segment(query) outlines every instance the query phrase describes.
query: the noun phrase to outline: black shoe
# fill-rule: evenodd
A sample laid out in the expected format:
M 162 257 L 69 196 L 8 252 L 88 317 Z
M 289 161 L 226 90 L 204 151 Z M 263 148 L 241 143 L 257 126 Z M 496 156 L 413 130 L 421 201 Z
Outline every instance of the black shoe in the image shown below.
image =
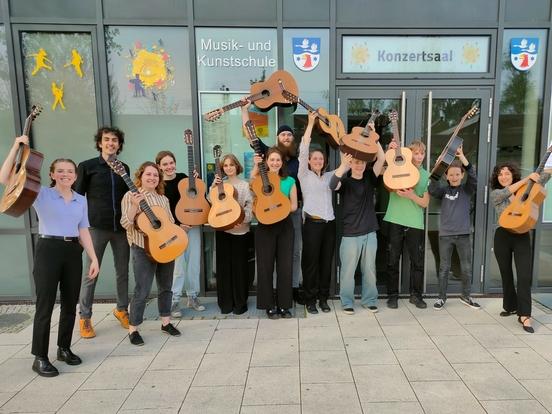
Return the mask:
M 141 336 L 138 331 L 135 331 L 130 334 L 129 333 L 129 337 L 131 344 L 138 346 L 143 346 L 144 344 L 144 342 Z
M 302 290 L 299 288 L 293 288 L 293 299 L 296 303 L 301 305 L 305 305 L 305 303 Z
M 161 328 L 162 332 L 169 334 L 171 336 L 177 336 L 175 337 L 181 336 L 181 334 L 179 330 L 172 325 L 172 323 L 168 323 L 167 325 L 162 325 Z
M 53 366 L 47 358 L 40 357 L 36 357 L 32 365 L 32 370 L 36 372 L 39 375 L 45 377 L 53 377 L 59 375 L 59 371 Z
M 267 317 L 270 319 L 279 319 L 280 317 L 280 315 L 277 308 L 272 308 L 266 310 Z
M 81 358 L 76 355 L 68 348 L 63 348 L 59 347 L 57 353 L 57 360 L 66 362 L 69 365 L 78 365 L 82 363 L 82 362 Z
M 292 315 L 289 309 L 279 308 L 278 312 L 281 316 L 282 318 L 287 319 L 292 318 Z
M 525 325 L 525 322 L 529 321 L 530 323 L 530 317 L 524 317 L 526 318 L 522 321 L 521 316 L 518 316 L 518 322 L 522 324 L 524 331 L 525 331 L 529 333 L 534 333 L 534 329 L 533 327 L 529 325 Z
M 502 317 L 507 317 L 517 313 L 517 310 L 512 310 L 514 311 L 501 311 L 499 315 Z
M 319 300 L 319 306 L 322 311 L 322 312 L 326 313 L 331 311 L 331 309 L 326 300 Z
M 309 304 L 311 305 L 307 305 L 307 312 L 311 314 L 318 314 L 318 312 L 317 308 L 315 304 Z
M 424 309 L 427 308 L 427 304 L 426 303 L 422 298 L 415 295 L 411 295 L 413 296 L 410 296 L 409 302 L 413 304 L 418 308 L 420 309 Z
M 249 310 L 248 309 L 247 305 L 240 307 L 233 310 L 233 314 L 238 315 L 240 315 L 245 313 Z
M 397 309 L 398 307 L 398 299 L 396 296 L 392 296 L 388 298 L 387 303 L 387 307 L 391 309 Z

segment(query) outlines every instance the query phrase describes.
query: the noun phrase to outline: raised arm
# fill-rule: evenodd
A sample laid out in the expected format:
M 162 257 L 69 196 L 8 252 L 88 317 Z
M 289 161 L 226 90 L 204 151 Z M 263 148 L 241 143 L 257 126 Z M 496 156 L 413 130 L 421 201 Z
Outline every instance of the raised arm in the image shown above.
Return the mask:
M 316 113 L 309 112 L 308 117 L 308 123 L 303 136 L 302 139 L 299 150 L 299 155 L 298 159 L 299 163 L 298 176 L 299 178 L 303 177 L 307 174 L 308 170 L 308 164 L 309 148 L 311 141 L 311 136 L 314 124 L 316 117 Z
M 385 154 L 381 145 L 379 142 L 377 142 L 378 150 L 376 157 L 376 160 L 372 167 L 373 169 L 374 174 L 377 178 L 382 173 L 383 167 L 385 160 Z
M 29 140 L 28 136 L 24 135 L 22 136 L 16 137 L 13 144 L 0 169 L 0 184 L 6 185 L 9 180 L 9 175 L 14 164 L 18 149 L 20 144 L 29 145 Z

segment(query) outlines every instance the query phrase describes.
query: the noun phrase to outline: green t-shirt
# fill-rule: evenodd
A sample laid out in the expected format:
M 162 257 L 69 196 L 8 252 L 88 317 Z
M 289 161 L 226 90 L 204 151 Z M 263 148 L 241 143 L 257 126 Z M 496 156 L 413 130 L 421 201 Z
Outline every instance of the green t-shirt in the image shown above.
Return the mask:
M 397 195 L 396 192 L 390 192 L 388 207 L 383 221 L 394 223 L 413 228 L 424 229 L 424 209 L 411 200 Z M 419 170 L 420 174 L 420 178 L 417 184 L 414 188 L 414 192 L 420 197 L 427 191 L 429 180 L 429 174 L 424 168 L 420 167 Z
M 291 189 L 295 184 L 295 180 L 293 177 L 289 176 L 284 179 L 280 179 L 280 189 L 283 194 L 287 197 L 289 198 L 290 196 Z

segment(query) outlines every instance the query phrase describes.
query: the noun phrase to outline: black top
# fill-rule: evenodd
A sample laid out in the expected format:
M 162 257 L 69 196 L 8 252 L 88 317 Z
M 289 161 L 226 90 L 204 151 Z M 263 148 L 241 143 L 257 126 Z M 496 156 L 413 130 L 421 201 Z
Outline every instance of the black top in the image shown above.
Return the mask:
M 101 155 L 99 156 L 82 162 L 78 165 L 77 172 L 77 179 L 73 186 L 74 190 L 80 194 L 86 196 L 88 203 L 88 214 L 91 228 L 96 228 L 115 231 L 124 231 L 120 223 L 121 217 L 121 201 L 128 188 L 123 179 L 111 169 Z M 130 174 L 129 166 L 123 163 L 126 173 Z
M 374 174 L 372 168 L 367 168 L 364 173 L 362 179 L 356 179 L 350 176 L 341 177 L 341 179 L 334 174 L 330 182 L 330 187 L 333 191 L 341 180 L 341 186 L 338 191 L 342 195 L 343 209 L 343 237 L 352 237 L 364 235 L 378 230 L 379 228 L 376 216 L 374 201 L 375 187 L 377 183 L 377 178 Z
M 178 189 L 178 185 L 181 180 L 188 177 L 185 173 L 177 173 L 174 179 L 164 181 L 165 185 L 165 195 L 169 201 L 171 213 L 172 213 L 174 218 L 177 225 L 182 224 L 178 220 L 175 214 L 175 209 L 177 204 L 180 199 L 180 194 Z

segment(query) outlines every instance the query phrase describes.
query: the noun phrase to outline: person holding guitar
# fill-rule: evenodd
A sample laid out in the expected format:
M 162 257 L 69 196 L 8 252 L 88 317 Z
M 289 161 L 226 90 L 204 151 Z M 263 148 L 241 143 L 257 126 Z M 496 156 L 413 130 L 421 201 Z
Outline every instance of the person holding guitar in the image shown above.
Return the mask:
M 126 229 L 128 241 L 131 247 L 135 286 L 134 295 L 130 303 L 129 322 L 129 337 L 131 344 L 140 346 L 145 344 L 138 330 L 138 326 L 142 323 L 147 299 L 150 293 L 154 277 L 157 283 L 158 297 L 158 309 L 162 322 L 161 331 L 172 336 L 180 336 L 180 332 L 170 323 L 172 296 L 172 283 L 174 267 L 174 260 L 166 263 L 157 263 L 150 258 L 145 249 L 145 235 L 136 226 L 136 219 L 141 211 L 140 202 L 144 201 L 150 206 L 159 206 L 165 209 L 170 219 L 174 224 L 174 218 L 171 213 L 169 201 L 164 195 L 164 183 L 161 178 L 162 172 L 157 164 L 148 161 L 143 163 L 135 173 L 135 184 L 139 192 L 128 191 L 123 197 L 121 205 L 122 214 L 121 225 Z
M 419 140 L 414 140 L 408 147 L 412 153 L 412 164 L 418 169 L 420 177 L 414 188 L 408 188 L 390 192 L 388 207 L 383 220 L 388 223 L 388 260 L 387 269 L 388 273 L 387 290 L 388 295 L 387 306 L 392 309 L 396 309 L 398 305 L 399 279 L 399 269 L 404 244 L 408 250 L 410 261 L 410 302 L 418 308 L 424 309 L 428 306 L 422 297 L 423 289 L 424 256 L 425 252 L 424 209 L 428 206 L 430 198 L 427 190 L 429 179 L 429 174 L 422 166 L 426 151 L 425 145 Z M 393 139 L 389 145 L 389 149 L 397 149 L 397 142 Z
M 340 245 L 340 296 L 343 312 L 348 315 L 354 314 L 354 290 L 355 284 L 354 277 L 359 259 L 361 263 L 362 283 L 361 306 L 373 312 L 378 312 L 377 304 L 378 292 L 376 284 L 376 262 L 377 240 L 376 232 L 379 228 L 374 205 L 374 195 L 377 178 L 382 172 L 385 156 L 382 148 L 378 141 L 377 145 L 378 149 L 375 160 L 371 168 L 367 168 L 367 161 L 356 159 L 349 154 L 341 153 L 341 163 L 332 176 L 328 188 L 340 192 L 343 202 L 343 234 Z M 374 128 L 373 123 L 370 123 L 370 129 Z
M 76 165 L 72 160 L 60 158 L 54 161 L 50 167 L 51 187 L 41 186 L 37 197 L 33 204 L 39 219 L 39 232 L 35 250 L 33 273 L 36 291 L 36 311 L 34 316 L 32 346 L 31 352 L 35 357 L 32 367 L 33 371 L 44 377 L 53 377 L 59 374 L 58 370 L 49 362 L 48 353 L 52 313 L 55 304 L 58 284 L 60 288 L 60 313 L 58 331 L 58 343 L 57 359 L 71 365 L 78 365 L 83 361 L 70 350 L 81 281 L 83 247 L 90 259 L 87 274 L 88 278 L 93 279 L 98 275 L 99 267 L 89 230 L 89 224 L 86 198 L 75 192 L 71 188 L 76 179 Z M 20 143 L 28 145 L 29 141 L 27 136 L 16 137 L 14 144 L 0 170 L 0 183 L 6 185 L 9 181 L 9 174 L 17 153 Z
M 180 193 L 178 187 L 181 180 L 189 177 L 184 173 L 176 172 L 176 159 L 174 154 L 170 151 L 165 150 L 159 152 L 156 156 L 155 161 L 163 173 L 164 190 L 164 194 L 169 200 L 171 212 L 174 218 L 176 223 L 186 230 L 188 237 L 188 247 L 184 253 L 175 260 L 172 290 L 173 294 L 172 298 L 171 315 L 176 318 L 182 317 L 182 311 L 180 305 L 180 299 L 184 288 L 187 296 L 187 307 L 199 311 L 205 311 L 205 306 L 201 304 L 197 296 L 200 289 L 201 240 L 201 226 L 190 226 L 180 223 L 175 213 L 175 209 L 180 199 Z M 200 175 L 193 169 L 195 178 Z
M 302 194 L 298 176 L 299 163 L 297 155 L 296 146 L 292 128 L 284 124 L 278 128 L 277 133 L 276 146 L 283 155 L 283 159 L 287 174 L 295 180 L 297 190 L 298 208 L 291 215 L 294 231 L 293 270 L 292 282 L 293 290 L 293 297 L 295 301 L 302 304 L 303 300 L 299 287 L 302 279 L 301 268 L 302 234 L 302 211 L 301 207 L 302 201 Z M 246 103 L 241 107 L 242 113 L 242 120 L 244 125 L 249 118 L 248 110 L 251 104 L 245 96 L 241 101 Z M 260 141 L 261 151 L 265 155 L 269 148 L 264 142 Z
M 452 161 L 445 173 L 447 184 L 441 184 L 439 180 L 431 180 L 428 190 L 430 195 L 441 201 L 441 210 L 439 228 L 439 250 L 440 264 L 438 277 L 439 283 L 439 297 L 432 307 L 436 310 L 441 310 L 444 306 L 447 299 L 447 289 L 453 251 L 455 247 L 460 261 L 462 285 L 462 294 L 460 298 L 462 303 L 474 309 L 480 309 L 480 305 L 472 300 L 471 295 L 472 263 L 471 224 L 470 216 L 471 200 L 477 189 L 477 175 L 474 167 L 468 161 L 463 152 L 462 145 L 456 151 L 457 161 Z M 466 170 L 469 176 L 465 183 L 462 183 Z
M 303 246 L 302 257 L 302 267 L 304 294 L 304 299 L 308 312 L 312 314 L 318 314 L 316 304 L 317 298 L 322 312 L 331 312 L 328 302 L 332 261 L 334 252 L 336 235 L 335 222 L 332 200 L 332 190 L 328 187 L 334 171 L 324 172 L 327 162 L 325 154 L 320 149 L 309 150 L 312 130 L 318 115 L 314 112 L 308 112 L 308 123 L 300 145 L 298 175 L 303 191 L 303 213 L 304 219 L 302 239 L 306 241 Z
M 110 244 L 112 249 L 116 276 L 117 305 L 113 313 L 124 329 L 128 329 L 128 306 L 129 302 L 128 289 L 128 272 L 130 251 L 126 238 L 126 233 L 120 224 L 121 214 L 120 208 L 123 195 L 127 192 L 127 187 L 122 178 L 113 172 L 107 163 L 108 157 L 117 155 L 122 152 L 124 143 L 124 132 L 114 127 L 100 127 L 94 136 L 95 146 L 100 156 L 82 162 L 78 165 L 77 174 L 77 179 L 74 185 L 75 191 L 87 198 L 89 209 L 88 213 L 91 226 L 90 231 L 96 254 L 101 264 L 106 247 Z M 80 333 L 82 338 L 92 338 L 96 336 L 91 320 L 95 289 L 98 278 L 91 279 L 83 275 L 79 302 L 80 316 Z M 123 163 L 128 174 L 130 168 Z
M 255 242 L 257 273 L 257 308 L 266 310 L 267 315 L 270 319 L 287 318 L 292 318 L 290 310 L 293 299 L 292 283 L 294 231 L 290 213 L 285 219 L 272 224 L 264 224 L 259 222 L 255 234 Z M 251 174 L 252 182 L 259 172 L 259 164 L 265 162 L 270 172 L 277 174 L 280 178 L 280 191 L 291 200 L 291 213 L 297 210 L 297 189 L 294 179 L 286 173 L 284 162 L 284 156 L 277 147 L 272 147 L 265 153 L 266 162 L 260 154 L 254 156 L 254 167 Z M 273 294 L 274 266 L 276 260 L 276 299 Z
M 500 271 L 503 287 L 503 310 L 499 316 L 508 316 L 517 313 L 519 321 L 526 332 L 535 333 L 531 323 L 531 313 L 532 253 L 530 232 L 520 234 L 511 232 L 502 227 L 498 226 L 495 232 L 494 241 L 494 252 Z M 501 213 L 509 206 L 516 192 L 531 181 L 538 183 L 544 186 L 550 178 L 551 169 L 547 169 L 541 174 L 534 172 L 522 179 L 519 168 L 515 163 L 505 162 L 495 166 L 491 176 L 491 188 L 490 199 L 495 208 L 496 217 L 500 217 Z M 512 266 L 512 255 L 516 266 L 517 288 L 514 284 L 514 278 Z
M 226 314 L 232 312 L 238 316 L 248 311 L 247 302 L 249 290 L 248 263 L 248 234 L 250 230 L 250 224 L 252 217 L 252 198 L 249 183 L 237 177 L 243 172 L 243 167 L 234 154 L 228 154 L 219 159 L 223 177 L 216 174 L 210 189 L 216 188 L 222 182 L 232 185 L 237 192 L 237 201 L 244 211 L 245 215 L 243 221 L 232 228 L 225 231 L 216 231 L 217 298 L 221 313 Z

